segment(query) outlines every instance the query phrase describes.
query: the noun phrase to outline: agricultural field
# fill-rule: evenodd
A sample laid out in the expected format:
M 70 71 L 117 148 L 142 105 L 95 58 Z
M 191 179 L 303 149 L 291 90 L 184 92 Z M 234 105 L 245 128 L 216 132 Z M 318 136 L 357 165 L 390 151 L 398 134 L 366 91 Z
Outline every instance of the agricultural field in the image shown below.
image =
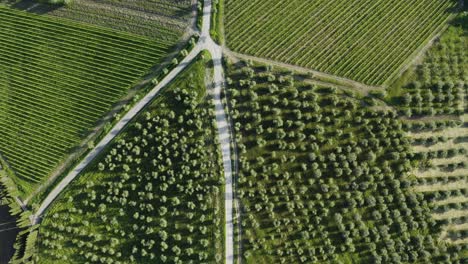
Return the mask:
M 33 258 L 39 263 L 222 263 L 224 250 L 223 245 L 224 227 L 223 178 L 220 148 L 217 142 L 212 101 L 205 88 L 206 60 L 200 59 L 195 62 L 158 96 L 155 100 L 114 142 L 98 160 L 66 190 L 49 211 L 39 229 L 38 248 Z
M 389 90 L 389 103 L 396 105 L 402 115 L 409 117 L 440 116 L 446 115 L 458 116 L 463 115 L 466 110 L 466 99 L 468 88 L 468 15 L 463 15 L 453 22 L 446 32 L 439 38 L 425 55 L 421 62 L 411 67 Z
M 460 16 L 434 44 L 427 52 L 420 62 L 411 68 L 389 89 L 388 102 L 394 104 L 404 118 L 404 125 L 412 142 L 412 150 L 420 161 L 418 168 L 413 171 L 418 184 L 414 186 L 414 191 L 422 194 L 431 207 L 433 218 L 443 227 L 440 239 L 456 246 L 468 247 L 468 106 L 468 14 Z
M 446 21 L 456 12 L 458 1 L 452 0 L 420 0 L 416 1 L 384 0 L 375 1 L 369 0 L 345 0 L 329 1 L 325 0 L 309 1 L 297 0 L 283 1 L 239 0 L 225 0 L 225 30 L 227 46 L 236 52 L 279 61 L 312 69 L 376 86 L 383 85 L 403 68 L 418 51 L 429 42 L 433 35 L 444 27 Z
M 46 14 L 53 16 L 105 27 L 131 33 L 176 43 L 185 32 L 188 27 L 192 26 L 193 22 L 193 8 L 192 1 L 188 0 L 102 0 L 98 1 L 94 0 L 70 0 L 70 4 L 61 6 L 44 4 L 40 3 L 36 0 L 0 0 L 0 4 L 3 3 L 18 9 L 27 10 L 35 13 Z
M 468 129 L 466 121 L 467 115 L 463 116 L 461 125 L 433 131 L 415 131 L 410 133 L 413 143 L 413 151 L 424 161 L 415 173 L 418 184 L 413 188 L 417 192 L 422 193 L 431 205 L 433 218 L 444 225 L 444 231 L 440 238 L 455 244 L 464 245 L 468 246 Z
M 401 263 L 468 264 L 468 1 L 459 0 L 334 0 L 274 0 L 0 0 L 0 262 L 51 264 L 75 263 L 278 264 L 396 264 Z
M 410 176 L 419 159 L 411 152 L 410 138 L 406 137 L 402 124 L 394 110 L 373 110 L 363 105 L 361 101 L 340 90 L 307 84 L 288 71 L 254 63 L 241 61 L 227 65 L 228 95 L 237 146 L 239 167 L 237 189 L 241 215 L 239 224 L 241 256 L 245 263 L 443 263 L 446 259 L 453 263 L 464 263 L 463 247 L 447 246 L 438 242 L 440 227 L 431 216 L 426 200 L 412 189 L 419 183 Z
M 0 6 L 0 153 L 15 173 L 14 179 L 23 196 L 29 195 L 32 189 L 56 171 L 58 166 L 66 156 L 76 150 L 87 136 L 92 132 L 99 122 L 112 108 L 155 65 L 163 60 L 173 43 L 163 40 L 156 40 L 104 28 L 80 24 L 66 20 L 32 14 Z

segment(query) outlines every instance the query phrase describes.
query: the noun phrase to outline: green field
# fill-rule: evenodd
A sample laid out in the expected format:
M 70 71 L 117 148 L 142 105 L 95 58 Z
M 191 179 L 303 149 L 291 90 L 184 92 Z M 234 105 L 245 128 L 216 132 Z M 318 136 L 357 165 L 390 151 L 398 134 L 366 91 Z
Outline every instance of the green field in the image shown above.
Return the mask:
M 463 263 L 463 258 L 458 255 L 460 248 L 442 246 L 437 242 L 440 232 L 439 227 L 431 217 L 429 208 L 421 195 L 417 195 L 411 187 L 417 183 L 410 175 L 418 160 L 411 152 L 409 139 L 405 134 L 395 111 L 383 111 L 371 109 L 358 100 L 339 90 L 311 85 L 286 71 L 253 63 L 241 62 L 228 66 L 228 89 L 237 145 L 239 167 L 237 193 L 240 203 L 241 217 L 237 232 L 241 233 L 242 257 L 245 263 L 441 263 L 448 257 L 455 263 Z
M 97 27 L 85 25 L 45 16 L 40 16 L 3 7 L 0 8 L 0 152 L 16 173 L 15 180 L 21 192 L 25 194 L 30 192 L 33 186 L 41 182 L 54 171 L 62 160 L 79 145 L 116 102 L 120 100 L 141 77 L 164 58 L 171 47 L 172 43 L 156 40 Z
M 102 0 L 98 1 L 90 0 L 73 0 L 71 5 L 62 6 L 42 4 L 35 0 L 0 0 L 0 4 L 5 3 L 18 9 L 27 10 L 31 12 L 69 19 L 79 22 L 83 22 L 150 37 L 174 42 L 178 41 L 185 31 L 192 24 L 192 5 L 190 0 L 179 0 L 175 1 L 169 0 Z
M 355 80 L 369 85 L 382 85 L 400 69 L 410 56 L 428 41 L 454 11 L 457 1 L 451 0 L 420 0 L 416 1 L 384 0 L 337 0 L 333 1 L 323 0 L 312 1 L 296 0 L 285 1 L 245 0 L 225 0 L 225 29 L 227 46 L 237 52 L 280 61 Z
M 221 263 L 224 256 L 223 239 L 224 194 L 222 187 L 223 178 L 220 149 L 215 140 L 217 131 L 214 125 L 214 107 L 205 90 L 205 60 L 197 60 L 158 96 L 154 102 L 128 128 L 124 134 L 120 135 L 103 155 L 63 193 L 47 213 L 39 231 L 38 263 L 82 263 L 99 261 L 107 263 Z

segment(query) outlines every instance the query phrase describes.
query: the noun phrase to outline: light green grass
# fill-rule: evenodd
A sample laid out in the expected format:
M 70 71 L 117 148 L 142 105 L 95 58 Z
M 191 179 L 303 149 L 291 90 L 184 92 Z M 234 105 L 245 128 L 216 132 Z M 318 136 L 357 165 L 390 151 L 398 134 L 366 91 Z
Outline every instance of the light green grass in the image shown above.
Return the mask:
M 211 25 L 210 34 L 214 41 L 220 45 L 223 45 L 225 41 L 224 38 L 224 1 L 226 0 L 213 0 L 212 4 L 213 4 L 212 8 Z

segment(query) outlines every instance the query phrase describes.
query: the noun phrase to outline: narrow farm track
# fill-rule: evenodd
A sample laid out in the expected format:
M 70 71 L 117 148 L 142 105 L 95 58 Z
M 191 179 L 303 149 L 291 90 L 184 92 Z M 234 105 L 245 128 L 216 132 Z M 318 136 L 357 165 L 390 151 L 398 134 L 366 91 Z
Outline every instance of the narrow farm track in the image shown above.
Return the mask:
M 211 92 L 215 102 L 216 119 L 218 131 L 218 135 L 222 151 L 223 163 L 225 178 L 225 248 L 225 257 L 226 263 L 230 264 L 234 263 L 234 245 L 233 206 L 234 202 L 233 197 L 233 177 L 230 145 L 231 139 L 231 132 L 224 106 L 221 99 L 222 90 L 224 86 L 224 76 L 222 64 L 222 47 L 216 44 L 211 38 L 209 33 L 211 17 L 211 0 L 204 0 L 203 23 L 202 30 L 199 42 L 177 67 L 173 70 L 156 86 L 142 99 L 128 111 L 125 115 L 95 147 L 87 155 L 48 195 L 31 218 L 32 224 L 37 224 L 41 222 L 41 217 L 62 191 L 98 156 L 141 110 L 147 105 L 159 94 L 160 90 L 171 82 L 195 59 L 202 50 L 208 50 L 211 54 L 214 65 L 214 78 Z
M 434 205 L 444 205 L 454 203 L 461 203 L 468 202 L 468 197 L 462 196 L 453 196 L 446 199 L 437 201 L 434 202 Z
M 465 184 L 466 184 L 466 180 L 459 180 L 461 181 L 457 181 L 450 183 L 440 183 L 429 185 L 423 185 L 415 186 L 414 189 L 417 192 L 430 192 L 444 190 L 444 191 L 449 190 L 456 190 L 458 189 Z
M 211 0 L 204 0 L 203 19 L 203 25 L 201 37 L 201 45 L 211 53 L 214 66 L 214 80 L 212 94 L 214 99 L 218 136 L 222 152 L 223 164 L 225 179 L 225 262 L 230 264 L 234 263 L 234 235 L 233 216 L 234 208 L 232 160 L 231 159 L 231 135 L 232 135 L 224 106 L 221 99 L 222 89 L 224 86 L 224 79 L 222 61 L 222 47 L 218 45 L 211 39 L 209 31 L 211 20 Z
M 433 218 L 437 220 L 448 219 L 452 218 L 463 217 L 468 216 L 468 211 L 464 210 L 449 210 L 449 211 L 439 214 L 433 214 Z

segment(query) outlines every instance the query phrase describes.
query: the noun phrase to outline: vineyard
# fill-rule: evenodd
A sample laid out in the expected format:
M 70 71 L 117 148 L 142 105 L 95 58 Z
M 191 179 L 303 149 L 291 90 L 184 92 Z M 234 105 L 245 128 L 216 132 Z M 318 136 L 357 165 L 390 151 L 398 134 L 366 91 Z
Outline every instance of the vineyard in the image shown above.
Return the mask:
M 175 43 L 190 25 L 192 16 L 192 6 L 190 0 L 179 0 L 175 1 L 167 0 L 143 0 L 139 1 L 129 0 L 73 0 L 72 4 L 59 7 L 55 5 L 40 4 L 36 1 L 6 0 L 0 0 L 0 4 L 4 3 L 17 8 L 42 14 L 45 13 L 52 16 L 59 17 L 101 26 L 158 39 L 163 39 Z
M 414 1 L 384 0 L 374 1 L 370 0 L 334 1 L 319 0 L 315 1 L 292 0 L 288 1 L 231 0 L 225 0 L 226 40 L 228 47 L 237 52 L 284 62 L 355 80 L 369 85 L 382 85 L 400 69 L 407 60 L 421 48 L 445 22 L 455 10 L 458 1 L 450 0 L 422 0 Z
M 216 137 L 213 106 L 205 91 L 205 60 L 199 60 L 193 64 L 150 105 L 112 145 L 101 158 L 66 191 L 50 210 L 39 230 L 39 246 L 37 253 L 38 263 L 218 263 L 223 261 L 223 223 L 224 197 L 220 150 Z
M 172 44 L 166 41 L 159 41 L 106 29 L 78 24 L 64 20 L 30 14 L 26 12 L 0 7 L 0 132 L 0 152 L 15 172 L 15 180 L 23 194 L 29 193 L 35 185 L 39 183 L 52 173 L 65 156 L 75 149 L 117 101 L 121 99 L 135 83 L 166 55 Z
M 402 123 L 394 110 L 377 111 L 367 108 L 358 100 L 336 89 L 311 85 L 301 81 L 293 74 L 271 67 L 248 62 L 228 63 L 228 91 L 238 151 L 239 171 L 237 193 L 241 205 L 240 229 L 242 240 L 242 257 L 246 263 L 446 263 L 464 263 L 467 246 L 447 246 L 437 241 L 442 231 L 437 221 L 431 218 L 430 209 L 422 196 L 413 191 L 418 182 L 409 176 L 420 158 L 411 152 L 410 139 L 405 136 Z

